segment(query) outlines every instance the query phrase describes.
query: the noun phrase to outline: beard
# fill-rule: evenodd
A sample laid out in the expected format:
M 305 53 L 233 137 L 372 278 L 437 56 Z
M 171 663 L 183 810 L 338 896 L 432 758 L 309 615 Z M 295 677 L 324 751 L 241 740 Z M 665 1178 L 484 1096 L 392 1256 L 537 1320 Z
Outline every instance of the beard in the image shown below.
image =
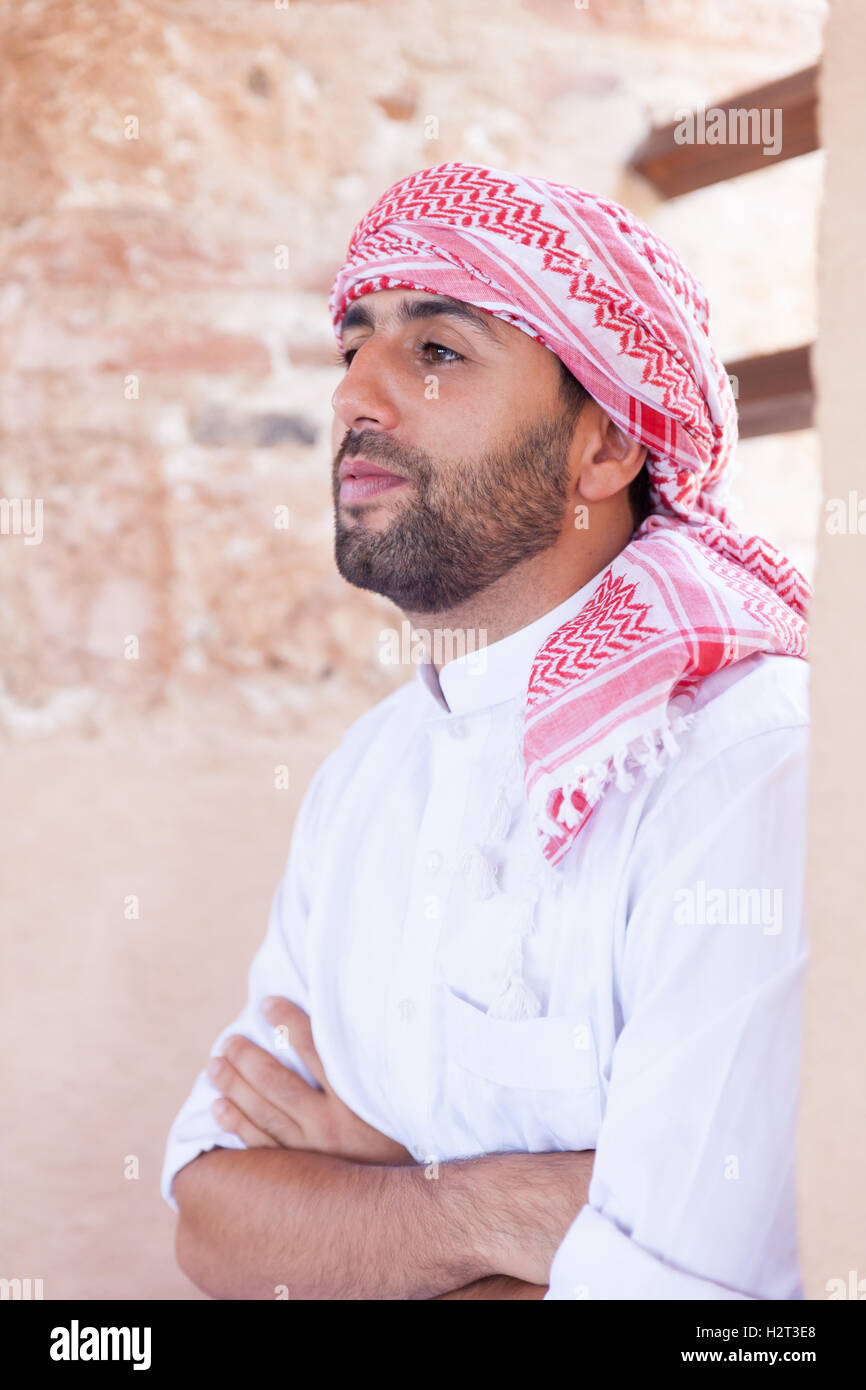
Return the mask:
M 397 448 L 387 436 L 373 431 L 348 432 L 334 462 L 335 556 L 339 573 L 352 585 L 381 594 L 406 611 L 420 613 L 444 611 L 469 600 L 524 561 L 552 546 L 560 536 L 568 501 L 568 457 L 577 411 L 565 407 L 561 415 L 521 428 L 511 440 L 480 457 L 442 468 L 427 452 Z M 364 508 L 339 505 L 339 465 L 348 450 L 409 479 L 415 489 L 383 531 L 374 531 L 364 525 Z M 347 525 L 345 514 L 355 521 Z

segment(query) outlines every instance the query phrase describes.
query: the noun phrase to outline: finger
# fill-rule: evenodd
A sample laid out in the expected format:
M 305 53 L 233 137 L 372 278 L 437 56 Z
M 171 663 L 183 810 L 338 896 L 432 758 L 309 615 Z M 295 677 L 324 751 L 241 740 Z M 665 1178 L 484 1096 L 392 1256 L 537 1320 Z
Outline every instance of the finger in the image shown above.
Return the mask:
M 269 1134 L 256 1127 L 233 1102 L 223 1098 L 213 1103 L 211 1109 L 221 1129 L 234 1134 L 242 1140 L 248 1148 L 269 1147 L 281 1147 Z
M 323 1089 L 327 1091 L 331 1089 L 313 1040 L 311 1020 L 305 1011 L 294 1002 L 282 997 L 272 996 L 262 1001 L 262 1012 L 278 1033 L 278 1041 L 285 1037 Z
M 303 1129 L 316 1120 L 316 1108 L 326 1100 L 324 1094 L 314 1084 L 310 1084 L 293 1068 L 286 1065 L 244 1035 L 226 1037 L 222 1050 L 224 1056 L 259 1097 L 276 1108 L 279 1112 L 290 1117 Z M 240 1108 L 247 1109 L 242 1102 Z
M 301 1122 L 286 1104 L 285 1091 L 279 1098 L 274 1095 L 273 1085 L 261 1081 L 257 1084 L 226 1056 L 211 1059 L 206 1069 L 213 1085 L 230 1101 L 260 1130 L 268 1134 L 279 1144 L 285 1147 L 300 1147 L 303 1141 Z M 235 1062 L 240 1062 L 242 1049 L 236 1046 L 231 1049 Z M 251 1070 L 249 1059 L 244 1063 L 247 1071 Z M 250 1048 L 255 1048 L 255 1044 L 249 1043 Z M 282 1071 L 287 1070 L 274 1063 Z M 295 1078 L 304 1086 L 300 1078 Z M 231 1040 L 227 1040 L 227 1049 Z

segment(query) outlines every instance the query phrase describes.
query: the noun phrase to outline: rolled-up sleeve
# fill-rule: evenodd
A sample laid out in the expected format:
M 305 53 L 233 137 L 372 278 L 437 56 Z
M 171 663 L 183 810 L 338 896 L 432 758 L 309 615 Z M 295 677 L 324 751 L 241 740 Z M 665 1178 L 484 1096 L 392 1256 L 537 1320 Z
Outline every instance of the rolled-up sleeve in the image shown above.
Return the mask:
M 266 996 L 274 994 L 288 998 L 309 1012 L 305 969 L 303 963 L 305 927 L 309 905 L 305 878 L 313 851 L 314 819 L 325 763 L 313 779 L 297 815 L 285 871 L 273 895 L 265 936 L 249 969 L 247 1000 L 239 1016 L 220 1033 L 210 1049 L 209 1057 L 220 1055 L 223 1043 L 230 1034 L 243 1034 L 297 1072 L 312 1085 L 318 1084 L 284 1035 L 265 1021 L 260 1006 Z M 161 1194 L 176 1213 L 179 1209 L 173 1194 L 173 1182 L 178 1171 L 198 1155 L 216 1147 L 245 1149 L 244 1141 L 219 1126 L 210 1109 L 220 1093 L 202 1069 L 172 1125 L 168 1136 L 160 1184 Z
M 548 1299 L 795 1299 L 803 1296 L 797 1259 L 795 1160 L 799 1087 L 802 976 L 807 953 L 803 901 L 808 785 L 808 725 L 766 731 L 725 749 L 672 787 L 637 831 L 625 895 L 625 930 L 617 965 L 622 1025 L 613 1048 L 589 1197 L 554 1255 Z

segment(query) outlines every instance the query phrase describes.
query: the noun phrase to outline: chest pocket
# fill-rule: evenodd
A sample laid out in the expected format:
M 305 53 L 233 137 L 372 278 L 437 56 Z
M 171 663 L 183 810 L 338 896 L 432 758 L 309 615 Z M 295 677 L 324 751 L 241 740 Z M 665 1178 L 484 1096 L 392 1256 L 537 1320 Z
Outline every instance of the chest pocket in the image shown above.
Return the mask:
M 570 1015 L 515 1021 L 493 1018 L 446 987 L 444 991 L 448 1064 L 449 1106 L 452 1120 L 473 1141 L 478 1152 L 513 1150 L 532 1152 L 594 1148 L 600 1123 L 600 1088 L 596 1047 L 590 1020 Z

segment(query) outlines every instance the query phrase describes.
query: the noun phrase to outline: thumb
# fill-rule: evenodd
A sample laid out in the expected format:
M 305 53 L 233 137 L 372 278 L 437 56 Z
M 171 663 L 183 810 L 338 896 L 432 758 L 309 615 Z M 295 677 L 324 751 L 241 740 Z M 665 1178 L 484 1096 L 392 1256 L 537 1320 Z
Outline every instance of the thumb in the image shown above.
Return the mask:
M 324 1091 L 330 1091 L 330 1086 L 313 1040 L 311 1020 L 301 1007 L 286 998 L 271 995 L 262 1001 L 261 1011 L 266 1019 L 286 1037 L 288 1042 L 315 1078 Z

